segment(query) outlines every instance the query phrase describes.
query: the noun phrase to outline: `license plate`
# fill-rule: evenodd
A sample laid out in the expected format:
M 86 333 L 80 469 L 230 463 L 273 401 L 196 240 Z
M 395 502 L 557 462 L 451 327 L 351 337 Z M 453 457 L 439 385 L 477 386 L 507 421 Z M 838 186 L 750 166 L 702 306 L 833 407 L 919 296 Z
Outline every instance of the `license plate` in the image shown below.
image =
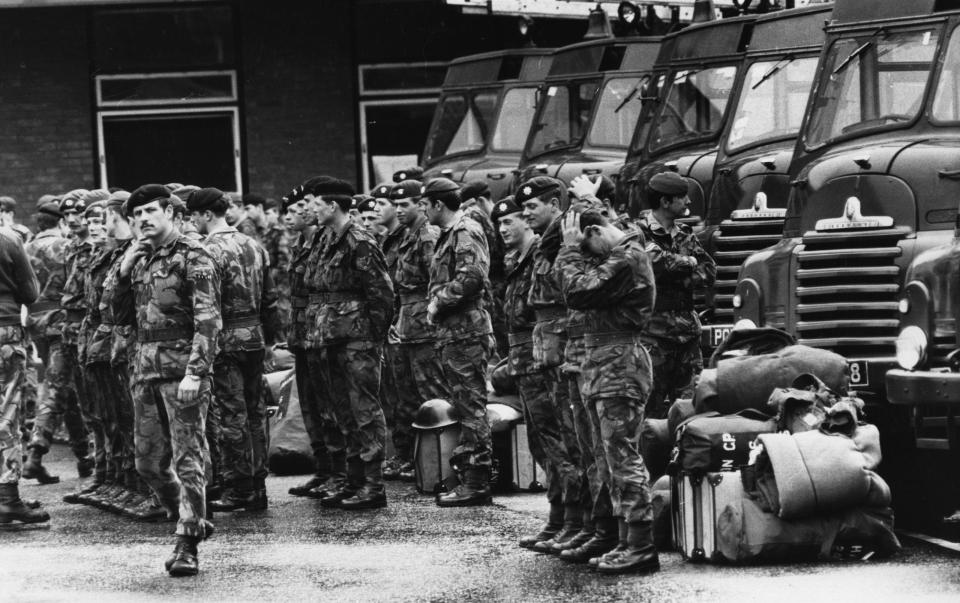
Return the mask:
M 855 360 L 853 361 L 848 361 L 848 368 L 850 383 L 850 387 L 862 387 L 869 386 L 869 362 L 864 360 Z
M 720 326 L 704 326 L 701 335 L 701 347 L 711 349 L 716 348 L 730 333 L 732 329 L 732 325 Z

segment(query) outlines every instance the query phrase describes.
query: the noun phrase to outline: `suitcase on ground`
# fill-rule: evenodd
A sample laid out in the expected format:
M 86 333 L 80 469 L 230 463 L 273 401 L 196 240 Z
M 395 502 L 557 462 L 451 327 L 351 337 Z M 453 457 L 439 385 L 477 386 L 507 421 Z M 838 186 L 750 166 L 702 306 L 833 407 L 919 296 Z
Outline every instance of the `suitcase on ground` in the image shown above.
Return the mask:
M 454 450 L 458 444 L 460 435 L 460 427 L 458 423 L 432 429 L 416 429 L 414 457 L 415 473 L 415 484 L 418 492 L 430 495 L 451 490 L 459 484 L 459 480 L 449 463 Z
M 699 473 L 721 471 L 735 471 L 748 463 L 758 435 L 776 432 L 776 420 L 755 410 L 748 409 L 736 414 L 724 415 L 715 412 L 696 415 L 683 423 L 677 428 L 676 439 L 677 450 L 676 461 L 680 470 L 690 473 Z
M 671 478 L 671 503 L 674 532 L 674 545 L 684 558 L 693 562 L 722 562 L 723 558 L 719 551 L 718 538 L 718 518 L 727 506 L 734 503 L 738 504 L 744 495 L 740 472 L 710 472 L 705 474 L 681 472 Z

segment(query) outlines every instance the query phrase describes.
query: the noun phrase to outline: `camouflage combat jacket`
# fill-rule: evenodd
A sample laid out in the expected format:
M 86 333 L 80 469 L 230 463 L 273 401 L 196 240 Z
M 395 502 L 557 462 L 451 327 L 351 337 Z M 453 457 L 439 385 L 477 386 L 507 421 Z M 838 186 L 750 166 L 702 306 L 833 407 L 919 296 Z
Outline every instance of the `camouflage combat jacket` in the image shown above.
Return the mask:
M 529 374 L 535 371 L 533 352 L 532 331 L 536 322 L 535 314 L 528 300 L 528 294 L 532 279 L 534 263 L 533 259 L 539 245 L 539 236 L 534 236 L 525 248 L 508 252 L 505 257 L 505 285 L 504 308 L 509 344 L 508 366 L 511 374 L 516 375 Z
M 700 337 L 701 324 L 694 306 L 694 290 L 701 287 L 708 288 L 714 284 L 716 273 L 716 264 L 701 245 L 689 225 L 675 223 L 676 228 L 669 232 L 659 223 L 651 211 L 647 210 L 640 215 L 636 222 L 646 238 L 645 249 L 650 259 L 656 280 L 657 298 L 653 314 L 646 328 L 647 335 L 683 343 Z M 694 268 L 691 258 L 696 258 L 697 263 Z
M 133 355 L 135 351 L 135 328 L 129 324 L 118 324 L 114 308 L 114 301 L 118 292 L 120 263 L 126 251 L 133 243 L 133 239 L 119 242 L 113 253 L 113 259 L 105 274 L 99 304 L 99 310 L 101 322 L 93 336 L 94 344 L 100 347 L 109 346 L 109 360 L 112 366 L 130 366 L 134 360 Z
M 246 216 L 244 219 L 240 221 L 234 226 L 237 231 L 250 237 L 260 243 L 261 239 L 261 235 L 259 230 L 253 220 Z
M 393 317 L 394 305 L 394 293 L 383 255 L 373 236 L 349 219 L 339 230 L 327 230 L 327 236 L 311 250 L 303 278 L 309 293 L 307 347 L 318 347 L 355 341 L 384 342 Z
M 537 317 L 537 322 L 533 332 L 533 352 L 535 361 L 541 370 L 560 366 L 564 359 L 564 350 L 566 341 L 567 311 L 561 290 L 554 272 L 555 257 L 551 257 L 547 249 L 560 235 L 560 218 L 558 217 L 546 228 L 534 259 L 533 271 L 528 300 Z
M 218 345 L 219 352 L 257 351 L 275 343 L 279 329 L 277 305 L 277 292 L 271 276 L 268 256 L 263 247 L 250 237 L 238 232 L 235 228 L 228 226 L 221 230 L 208 234 L 203 243 L 204 247 L 212 257 L 220 275 L 220 304 L 222 323 Z
M 290 258 L 287 267 L 288 282 L 290 287 L 291 305 L 288 338 L 288 346 L 292 349 L 306 349 L 308 328 L 307 313 L 309 294 L 304 278 L 312 249 L 316 240 L 317 230 L 304 230 L 297 237 L 290 247 Z
M 61 304 L 64 311 L 64 321 L 62 329 L 63 344 L 77 344 L 81 324 L 87 312 L 87 307 L 84 303 L 84 284 L 88 265 L 95 252 L 95 248 L 92 242 L 74 239 L 68 246 L 66 258 L 68 267 L 67 271 L 68 275 L 64 286 Z
M 133 325 L 136 330 L 137 343 L 133 373 L 135 380 L 179 379 L 186 375 L 207 376 L 211 374 L 221 324 L 220 301 L 220 278 L 213 260 L 201 244 L 174 231 L 164 242 L 136 264 L 129 276 L 119 279 L 113 306 L 117 323 Z
M 117 246 L 110 242 L 91 256 L 84 280 L 84 293 L 83 304 L 88 310 L 80 326 L 78 340 L 78 352 L 82 364 L 109 363 L 111 358 L 112 337 L 103 337 L 99 330 L 102 322 L 101 301 L 105 281 L 109 271 L 117 257 Z
M 40 295 L 30 309 L 29 331 L 33 337 L 60 338 L 62 333 L 62 326 L 64 314 L 60 307 L 63 291 L 67 276 L 66 253 L 69 242 L 57 229 L 48 229 L 37 234 L 35 238 L 24 246 L 40 285 Z
M 421 343 L 436 340 L 435 328 L 427 322 L 427 310 L 428 302 L 427 293 L 430 280 L 430 267 L 439 235 L 439 229 L 429 224 L 426 217 L 421 215 L 405 232 L 405 236 L 399 244 L 396 269 L 393 274 L 399 305 L 395 327 L 402 343 Z
M 481 225 L 462 214 L 452 225 L 440 232 L 430 268 L 429 300 L 438 308 L 435 318 L 437 340 L 448 340 L 487 335 L 492 333 L 490 317 L 484 305 L 489 286 L 488 274 L 490 261 L 485 236 Z

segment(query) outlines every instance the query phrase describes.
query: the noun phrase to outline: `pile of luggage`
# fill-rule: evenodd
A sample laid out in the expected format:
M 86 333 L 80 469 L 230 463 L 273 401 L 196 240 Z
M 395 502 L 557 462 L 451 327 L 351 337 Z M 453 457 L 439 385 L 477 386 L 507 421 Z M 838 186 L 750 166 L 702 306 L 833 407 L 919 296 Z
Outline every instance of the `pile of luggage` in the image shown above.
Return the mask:
M 655 530 L 660 549 L 676 547 L 689 561 L 725 563 L 782 563 L 841 557 L 863 559 L 891 556 L 901 548 L 893 530 L 890 488 L 876 472 L 881 459 L 879 431 L 865 421 L 863 401 L 848 394 L 846 359 L 828 351 L 796 345 L 789 335 L 772 329 L 735 331 L 715 353 L 697 385 L 694 400 L 677 400 L 666 420 L 646 420 L 641 435 L 641 447 L 654 483 Z

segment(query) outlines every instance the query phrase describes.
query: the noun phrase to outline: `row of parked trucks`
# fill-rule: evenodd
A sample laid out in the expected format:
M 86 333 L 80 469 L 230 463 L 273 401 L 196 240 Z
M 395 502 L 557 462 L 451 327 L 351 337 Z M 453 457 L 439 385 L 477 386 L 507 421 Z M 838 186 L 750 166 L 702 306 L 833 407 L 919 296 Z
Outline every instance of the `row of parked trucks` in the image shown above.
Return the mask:
M 921 527 L 938 526 L 960 506 L 960 432 L 955 415 L 960 399 L 960 213 L 960 0 L 839 0 L 773 12 L 696 23 L 662 37 L 597 38 L 555 50 L 521 49 L 453 60 L 424 155 L 427 177 L 444 175 L 459 181 L 486 179 L 496 200 L 530 177 L 545 174 L 567 181 L 581 174 L 610 176 L 631 215 L 648 208 L 645 185 L 654 173 L 673 169 L 688 180 L 692 211 L 688 219 L 719 266 L 716 285 L 701 298 L 704 348 L 714 347 L 735 324 L 777 327 L 794 335 L 800 343 L 841 353 L 849 360 L 851 386 L 867 404 L 868 419 L 880 426 L 884 439 L 884 466 L 902 520 Z

